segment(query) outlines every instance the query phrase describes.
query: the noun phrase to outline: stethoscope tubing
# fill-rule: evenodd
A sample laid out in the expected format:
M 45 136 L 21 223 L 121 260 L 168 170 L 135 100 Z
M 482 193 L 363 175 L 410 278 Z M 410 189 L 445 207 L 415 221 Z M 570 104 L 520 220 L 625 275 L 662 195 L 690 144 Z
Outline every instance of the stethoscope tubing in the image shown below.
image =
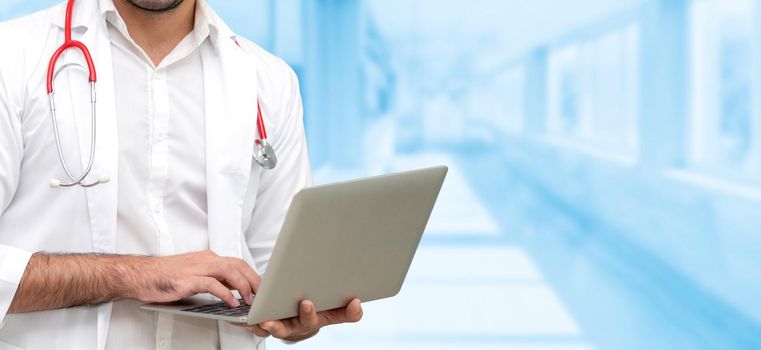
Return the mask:
M 50 186 L 55 188 L 60 187 L 72 187 L 78 185 L 85 187 L 91 187 L 108 181 L 104 180 L 99 180 L 89 183 L 83 183 L 84 179 L 89 175 L 92 170 L 94 162 L 97 130 L 96 119 L 96 89 L 97 75 L 94 62 L 88 48 L 81 42 L 72 39 L 72 27 L 73 9 L 75 0 L 68 0 L 66 10 L 66 15 L 64 32 L 65 38 L 64 42 L 54 53 L 51 58 L 48 66 L 46 84 L 49 106 L 53 125 L 58 156 L 65 173 L 71 181 L 67 183 L 56 180 L 51 180 Z M 58 127 L 53 82 L 60 72 L 73 67 L 81 65 L 71 63 L 62 65 L 59 69 L 56 69 L 56 65 L 60 57 L 69 49 L 77 49 L 82 53 L 86 61 L 89 75 L 89 81 L 91 94 L 91 137 L 90 152 L 88 164 L 84 171 L 78 176 L 74 176 L 70 169 L 63 153 L 60 137 L 60 132 Z
M 63 53 L 70 49 L 75 48 L 81 51 L 87 64 L 89 76 L 89 81 L 92 83 L 97 82 L 97 75 L 95 65 L 89 50 L 85 44 L 79 41 L 72 39 L 72 27 L 73 9 L 75 0 L 68 0 L 66 11 L 65 28 L 64 27 L 65 37 L 64 42 L 54 53 L 50 60 L 47 72 L 47 76 L 46 85 L 48 94 L 53 93 L 53 82 L 56 70 L 55 67 L 58 60 Z
M 88 184 L 82 182 L 91 171 L 94 163 L 97 129 L 96 120 L 96 103 L 95 82 L 90 82 L 91 90 L 91 135 L 90 154 L 87 167 L 79 177 L 75 177 L 70 170 L 62 150 L 62 146 L 60 138 L 60 134 L 57 121 L 57 117 L 55 105 L 54 94 L 52 93 L 49 94 L 49 100 L 51 115 L 54 131 L 57 151 L 64 171 L 72 182 L 68 183 L 55 182 L 51 182 L 51 187 L 71 187 L 76 185 L 80 185 L 84 187 L 91 187 L 104 182 L 100 180 Z M 56 74 L 71 66 L 79 66 L 75 64 L 68 64 L 63 66 Z

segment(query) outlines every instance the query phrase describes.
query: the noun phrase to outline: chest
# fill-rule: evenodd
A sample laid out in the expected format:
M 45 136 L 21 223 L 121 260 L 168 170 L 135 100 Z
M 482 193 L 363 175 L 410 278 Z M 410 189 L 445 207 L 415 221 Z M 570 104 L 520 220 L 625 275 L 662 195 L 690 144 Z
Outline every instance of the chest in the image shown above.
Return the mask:
M 180 60 L 166 67 L 155 68 L 121 47 L 114 46 L 112 50 L 115 100 L 115 110 L 118 128 L 120 177 L 142 174 L 166 168 L 182 178 L 201 181 L 205 170 L 206 118 L 206 107 L 204 69 L 202 57 L 197 50 Z M 194 186 L 204 185 L 195 182 Z
M 89 154 L 88 146 L 93 136 L 97 138 L 93 173 L 97 176 L 108 176 L 112 182 L 94 188 L 53 191 L 45 187 L 44 201 L 58 217 L 74 220 L 81 217 L 90 221 L 95 251 L 113 251 L 119 187 L 123 184 L 121 155 L 127 155 L 136 161 L 129 163 L 142 170 L 157 166 L 161 159 L 152 157 L 152 151 L 162 143 L 167 155 L 173 147 L 180 164 L 184 164 L 205 181 L 209 212 L 209 236 L 216 236 L 215 232 L 225 233 L 222 239 L 236 241 L 230 234 L 237 234 L 250 219 L 250 210 L 254 205 L 261 171 L 252 158 L 252 148 L 256 135 L 256 99 L 241 99 L 235 94 L 237 81 L 257 81 L 246 70 L 236 69 L 238 77 L 230 74 L 223 64 L 226 60 L 210 49 L 176 65 L 177 72 L 152 73 L 137 65 L 119 65 L 109 45 L 91 44 L 98 71 L 97 127 L 93 127 L 89 120 L 89 89 L 85 71 L 72 70 L 62 73 L 55 82 L 59 132 L 63 154 L 75 172 L 81 169 Z M 38 191 L 52 178 L 63 177 L 58 155 L 44 87 L 44 79 L 41 74 L 38 81 L 28 81 L 30 96 L 26 101 L 22 123 L 25 152 L 19 194 Z M 166 176 L 182 180 L 188 172 L 179 165 L 175 176 Z M 89 212 L 70 212 L 73 207 L 86 208 Z M 64 58 L 64 62 L 78 58 Z M 49 205 L 59 202 L 67 205 Z

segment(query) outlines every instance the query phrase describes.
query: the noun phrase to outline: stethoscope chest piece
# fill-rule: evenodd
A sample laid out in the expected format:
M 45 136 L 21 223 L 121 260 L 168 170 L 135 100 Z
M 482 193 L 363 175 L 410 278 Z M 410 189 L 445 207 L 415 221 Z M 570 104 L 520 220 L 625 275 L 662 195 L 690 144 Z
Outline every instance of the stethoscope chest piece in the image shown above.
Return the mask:
M 254 151 L 253 157 L 260 165 L 266 169 L 274 169 L 277 164 L 277 157 L 275 152 L 273 148 L 267 141 L 267 139 L 255 140 Z
M 255 141 L 253 155 L 254 159 L 264 168 L 270 170 L 275 168 L 277 164 L 277 157 L 275 151 L 268 141 L 266 129 L 264 122 L 260 103 L 257 97 L 257 127 L 258 137 Z

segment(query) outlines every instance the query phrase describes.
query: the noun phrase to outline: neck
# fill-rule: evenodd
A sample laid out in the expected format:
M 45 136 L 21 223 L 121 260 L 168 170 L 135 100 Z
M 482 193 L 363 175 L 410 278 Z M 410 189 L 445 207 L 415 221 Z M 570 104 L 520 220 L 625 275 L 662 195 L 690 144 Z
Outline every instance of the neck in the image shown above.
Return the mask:
M 114 5 L 125 22 L 130 35 L 137 45 L 145 51 L 155 66 L 158 66 L 161 62 L 194 27 L 196 0 L 185 0 L 173 9 L 163 12 L 155 12 L 147 11 L 131 4 L 128 0 L 115 0 Z

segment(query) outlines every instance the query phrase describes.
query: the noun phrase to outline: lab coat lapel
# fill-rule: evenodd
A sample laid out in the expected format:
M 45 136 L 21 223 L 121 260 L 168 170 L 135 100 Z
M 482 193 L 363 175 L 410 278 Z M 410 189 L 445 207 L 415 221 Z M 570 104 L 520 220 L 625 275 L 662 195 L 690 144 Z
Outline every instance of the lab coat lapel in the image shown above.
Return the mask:
M 245 52 L 237 46 L 229 29 L 223 28 L 211 39 L 216 40 L 214 48 L 207 45 L 202 46 L 202 55 L 204 70 L 206 130 L 206 154 L 209 244 L 211 249 L 220 255 L 243 258 L 245 246 L 242 223 L 242 205 L 251 174 L 253 144 L 256 134 L 256 104 L 258 92 L 256 69 Z M 252 348 L 262 350 L 265 346 L 264 339 L 255 336 L 247 330 L 233 326 L 227 322 L 219 322 L 220 345 L 224 349 L 235 349 Z
M 101 16 L 96 16 L 98 25 L 88 31 L 92 36 L 93 60 L 100 63 L 97 67 L 98 80 L 97 84 L 97 132 L 96 161 L 93 172 L 95 179 L 106 177 L 110 179 L 109 183 L 93 187 L 87 189 L 87 200 L 89 208 L 94 251 L 105 253 L 116 253 L 117 210 L 118 196 L 118 161 L 119 157 L 117 120 L 111 47 L 108 37 L 105 24 Z M 105 349 L 111 315 L 112 303 L 99 306 L 98 321 L 98 350 Z
M 99 14 L 97 6 L 93 6 L 94 15 L 87 31 L 82 37 L 82 41 L 89 46 L 96 66 L 98 80 L 96 84 L 97 93 L 96 116 L 96 153 L 91 179 L 110 178 L 109 183 L 92 187 L 87 189 L 87 194 L 91 225 L 94 251 L 101 253 L 116 253 L 116 225 L 118 194 L 118 160 L 119 156 L 117 120 L 111 48 L 104 19 Z M 84 111 L 78 111 L 78 120 L 81 126 L 85 121 L 88 128 L 79 127 L 80 138 L 80 146 L 83 164 L 86 165 L 90 144 L 89 109 Z
M 212 250 L 222 256 L 242 257 L 242 203 L 250 176 L 255 129 L 257 85 L 256 72 L 254 67 L 247 63 L 245 54 L 230 37 L 220 36 L 214 37 L 215 45 L 202 45 L 202 54 L 204 70 L 206 130 L 206 157 L 209 243 Z

